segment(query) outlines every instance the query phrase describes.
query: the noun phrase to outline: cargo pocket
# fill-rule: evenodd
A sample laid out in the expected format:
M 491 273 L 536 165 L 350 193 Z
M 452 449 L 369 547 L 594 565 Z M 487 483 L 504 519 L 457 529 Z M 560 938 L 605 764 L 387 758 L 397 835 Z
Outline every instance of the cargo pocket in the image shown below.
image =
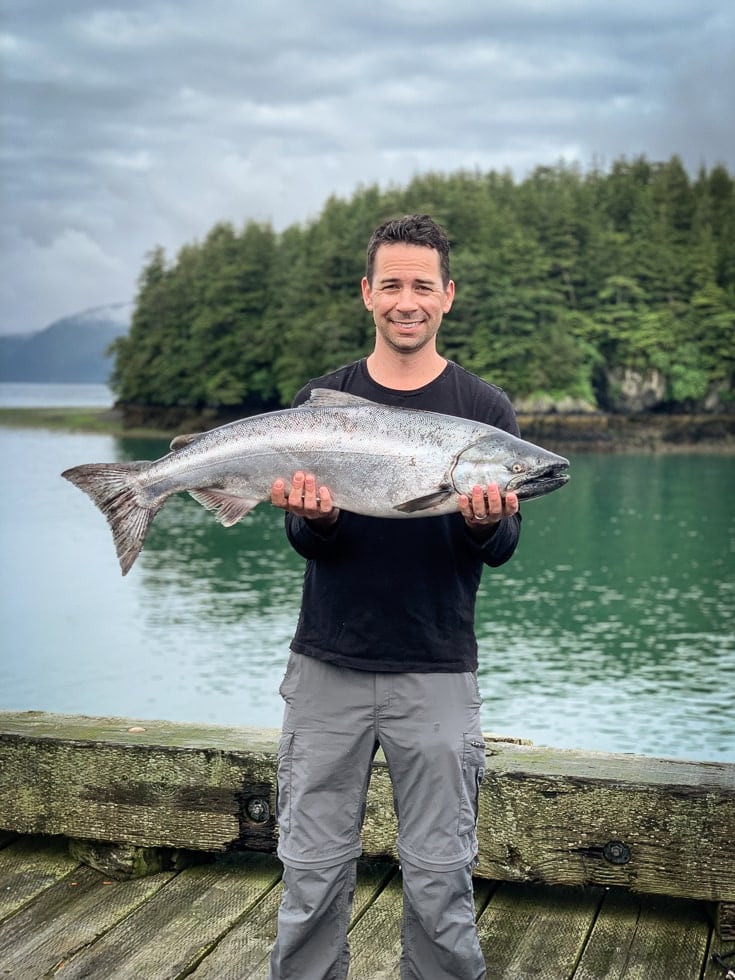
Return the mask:
M 482 737 L 476 734 L 463 734 L 462 785 L 457 835 L 464 836 L 475 831 L 478 815 L 479 789 L 485 774 L 485 745 Z
M 277 814 L 280 831 L 287 834 L 290 830 L 291 820 L 291 798 L 293 763 L 293 748 L 294 732 L 285 732 L 280 736 L 277 755 Z

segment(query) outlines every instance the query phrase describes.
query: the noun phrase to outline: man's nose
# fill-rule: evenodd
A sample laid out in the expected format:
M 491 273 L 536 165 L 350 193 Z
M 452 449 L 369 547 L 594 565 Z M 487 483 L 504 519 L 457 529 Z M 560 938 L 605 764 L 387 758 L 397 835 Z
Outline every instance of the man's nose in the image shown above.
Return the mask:
M 416 308 L 416 300 L 415 295 L 411 286 L 406 286 L 401 289 L 397 303 L 398 308 L 403 309 L 412 310 Z

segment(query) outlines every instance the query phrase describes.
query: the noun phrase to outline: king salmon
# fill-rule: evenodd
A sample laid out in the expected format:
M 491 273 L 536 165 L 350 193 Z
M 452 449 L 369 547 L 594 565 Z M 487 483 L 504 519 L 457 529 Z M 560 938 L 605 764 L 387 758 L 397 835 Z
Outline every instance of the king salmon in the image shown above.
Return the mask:
M 298 470 L 315 474 L 322 485 L 329 487 L 335 507 L 367 516 L 405 518 L 435 516 L 456 511 L 458 494 L 470 494 L 473 486 L 497 483 L 502 494 L 512 491 L 525 500 L 549 493 L 567 483 L 569 460 L 487 424 L 432 412 L 386 406 L 343 392 L 315 388 L 309 401 L 298 407 L 245 418 L 196 435 L 179 436 L 172 441 L 170 453 L 154 461 L 85 464 L 68 469 L 61 475 L 85 492 L 101 510 L 110 525 L 122 573 L 127 574 L 139 554 L 156 513 L 173 493 L 186 492 L 214 514 L 225 528 L 234 525 L 259 503 L 269 499 L 273 481 L 280 477 L 287 479 Z

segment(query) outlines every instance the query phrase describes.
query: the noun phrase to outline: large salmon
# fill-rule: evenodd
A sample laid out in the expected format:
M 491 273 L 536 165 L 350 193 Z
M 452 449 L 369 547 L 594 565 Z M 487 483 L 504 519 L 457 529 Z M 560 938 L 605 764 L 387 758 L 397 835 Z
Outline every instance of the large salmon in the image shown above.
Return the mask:
M 84 464 L 67 470 L 61 475 L 88 494 L 110 523 L 122 573 L 127 574 L 141 551 L 152 519 L 171 494 L 185 491 L 214 513 L 223 526 L 232 526 L 259 503 L 270 498 L 271 485 L 277 477 L 289 478 L 298 470 L 314 473 L 321 484 L 329 487 L 336 507 L 368 516 L 404 518 L 440 515 L 457 510 L 457 494 L 470 493 L 473 486 L 497 482 L 502 493 L 513 491 L 524 500 L 548 493 L 568 482 L 568 460 L 489 425 L 437 413 L 385 406 L 337 390 L 315 389 L 309 401 L 296 408 L 249 417 L 200 434 L 175 438 L 171 452 L 156 461 Z

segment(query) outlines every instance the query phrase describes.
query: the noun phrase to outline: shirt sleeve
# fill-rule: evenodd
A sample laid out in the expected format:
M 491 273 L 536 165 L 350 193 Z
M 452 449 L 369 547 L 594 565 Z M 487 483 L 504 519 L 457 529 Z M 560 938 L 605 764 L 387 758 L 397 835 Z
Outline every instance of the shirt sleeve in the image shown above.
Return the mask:
M 520 512 L 512 517 L 504 518 L 496 525 L 496 529 L 490 537 L 483 541 L 479 541 L 473 537 L 468 528 L 465 529 L 468 547 L 476 553 L 483 563 L 491 567 L 499 567 L 508 561 L 515 552 L 519 540 L 522 519 Z
M 491 536 L 482 542 L 472 536 L 470 530 L 465 530 L 469 548 L 475 551 L 483 563 L 491 567 L 499 567 L 508 561 L 513 555 L 519 542 L 522 520 L 520 512 L 512 517 L 502 519 Z M 479 421 L 484 421 L 517 437 L 521 435 L 515 411 L 509 398 L 503 390 L 494 386 L 489 386 L 483 390 L 483 410 L 477 413 Z
M 325 557 L 333 552 L 339 541 L 339 527 L 342 517 L 341 513 L 335 524 L 323 530 L 318 529 L 306 519 L 290 513 L 285 513 L 285 528 L 288 541 L 297 553 L 306 559 L 317 559 Z
M 326 557 L 332 552 L 339 539 L 338 532 L 341 516 L 333 526 L 320 530 L 307 520 L 294 514 L 285 513 L 285 528 L 288 541 L 297 553 L 307 560 Z M 309 400 L 313 385 L 311 381 L 295 395 L 291 407 L 297 407 Z

